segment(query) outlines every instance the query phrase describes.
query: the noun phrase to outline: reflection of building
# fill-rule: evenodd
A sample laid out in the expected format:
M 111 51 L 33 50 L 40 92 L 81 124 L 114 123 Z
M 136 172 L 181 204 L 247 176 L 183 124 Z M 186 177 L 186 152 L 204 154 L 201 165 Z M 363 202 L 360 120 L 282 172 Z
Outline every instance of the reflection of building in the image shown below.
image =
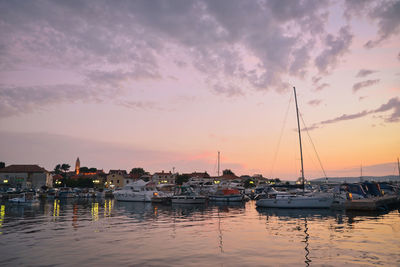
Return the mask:
M 163 170 L 162 172 L 158 172 L 154 173 L 151 179 L 152 179 L 152 182 L 156 183 L 154 184 L 159 184 L 163 183 L 168 184 L 174 184 L 175 182 L 175 174 L 170 173 L 172 172 L 165 173 Z
M 46 170 L 42 168 L 37 165 L 10 165 L 0 170 L 0 183 L 7 184 L 11 187 L 15 187 L 24 189 L 31 188 L 38 189 L 44 186 L 52 187 L 52 177 L 50 173 Z
M 79 156 L 76 161 L 75 168 L 75 174 L 78 175 L 79 175 L 80 167 L 80 163 Z

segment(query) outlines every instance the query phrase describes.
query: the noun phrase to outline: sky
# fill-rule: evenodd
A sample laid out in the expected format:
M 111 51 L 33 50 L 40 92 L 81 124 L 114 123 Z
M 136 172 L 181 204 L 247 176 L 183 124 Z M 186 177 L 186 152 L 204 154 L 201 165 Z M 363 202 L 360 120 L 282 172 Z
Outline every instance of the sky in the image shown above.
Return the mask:
M 262 174 L 266 177 L 276 177 L 295 181 L 300 175 L 300 156 L 293 88 L 296 88 L 301 121 L 305 178 L 341 176 L 359 176 L 362 168 L 364 175 L 398 175 L 396 167 L 400 149 L 400 1 L 374 1 L 362 0 L 340 1 L 292 1 L 288 0 L 256 1 L 230 0 L 212 1 L 162 0 L 118 1 L 0 1 L 0 160 L 8 164 L 37 164 L 51 170 L 60 162 L 74 166 L 76 158 L 80 158 L 81 166 L 94 167 L 106 170 L 142 167 L 147 171 L 207 172 L 212 175 L 217 175 L 217 152 L 221 152 L 220 169 L 230 169 L 237 175 Z

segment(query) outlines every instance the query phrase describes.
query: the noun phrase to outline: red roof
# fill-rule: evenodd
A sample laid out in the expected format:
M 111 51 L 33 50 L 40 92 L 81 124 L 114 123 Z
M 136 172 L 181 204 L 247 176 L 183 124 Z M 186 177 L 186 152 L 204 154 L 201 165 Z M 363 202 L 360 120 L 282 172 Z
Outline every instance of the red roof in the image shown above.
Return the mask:
M 39 173 L 48 172 L 48 171 L 41 167 L 37 165 L 10 165 L 6 167 L 1 169 L 0 170 L 1 173 Z

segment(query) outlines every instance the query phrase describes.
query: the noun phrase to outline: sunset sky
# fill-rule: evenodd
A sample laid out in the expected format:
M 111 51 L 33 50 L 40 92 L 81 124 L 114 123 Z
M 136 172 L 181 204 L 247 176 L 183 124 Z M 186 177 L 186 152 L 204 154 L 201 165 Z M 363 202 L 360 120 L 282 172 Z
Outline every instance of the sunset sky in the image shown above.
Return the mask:
M 208 1 L 0 1 L 0 160 L 8 164 L 37 164 L 51 171 L 58 162 L 74 165 L 76 158 L 80 158 L 81 166 L 95 167 L 106 170 L 142 167 L 149 172 L 174 170 L 178 172 L 205 171 L 216 176 L 217 152 L 221 151 L 221 169 L 231 169 L 238 175 L 255 174 L 295 181 L 300 174 L 300 160 L 295 109 L 292 86 L 296 87 L 300 112 L 309 131 L 303 131 L 305 176 L 309 179 L 324 176 L 308 135 L 312 138 L 327 176 L 358 176 L 363 165 L 363 175 L 398 175 L 396 167 L 400 151 L 400 1 L 246 1 L 242 0 Z

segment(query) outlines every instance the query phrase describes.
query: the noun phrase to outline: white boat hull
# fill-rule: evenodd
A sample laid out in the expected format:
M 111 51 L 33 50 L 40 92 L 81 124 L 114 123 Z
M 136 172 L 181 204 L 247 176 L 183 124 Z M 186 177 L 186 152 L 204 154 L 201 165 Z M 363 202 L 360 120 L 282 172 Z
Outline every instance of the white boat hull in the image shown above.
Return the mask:
M 256 203 L 257 207 L 278 208 L 330 208 L 333 201 L 333 197 L 326 197 L 320 196 L 316 197 L 310 196 L 311 197 L 305 196 L 295 196 L 297 197 L 277 198 L 278 199 L 271 198 L 259 199 Z
M 151 200 L 153 196 L 153 192 L 147 191 L 149 192 L 114 192 L 114 198 L 118 201 L 137 202 L 151 202 Z

